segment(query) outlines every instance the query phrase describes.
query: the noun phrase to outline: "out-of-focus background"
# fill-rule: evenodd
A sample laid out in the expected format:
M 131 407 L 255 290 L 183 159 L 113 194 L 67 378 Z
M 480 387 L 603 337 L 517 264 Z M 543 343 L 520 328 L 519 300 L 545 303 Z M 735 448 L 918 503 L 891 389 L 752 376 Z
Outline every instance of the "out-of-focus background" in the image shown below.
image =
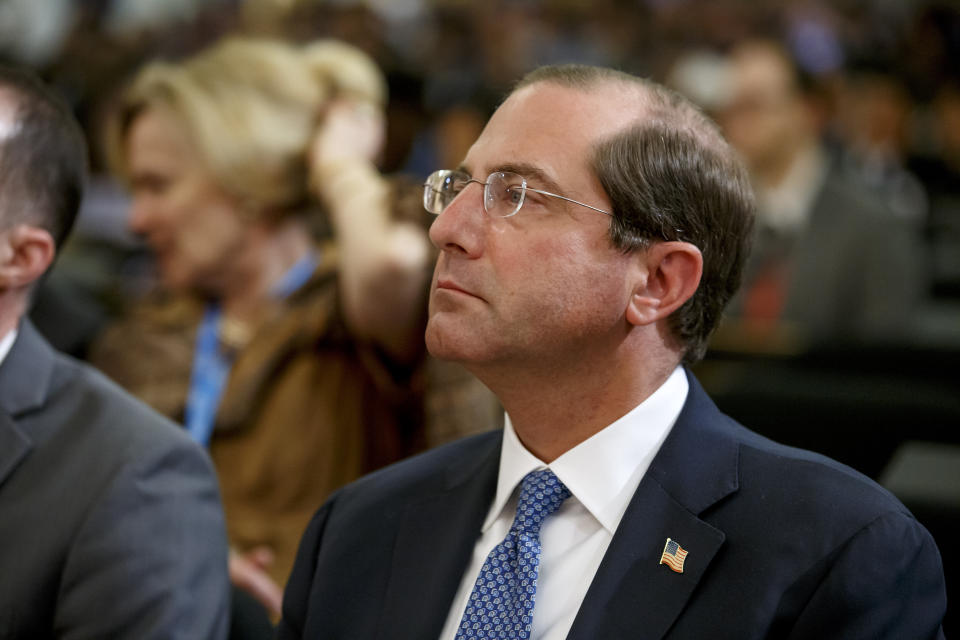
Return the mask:
M 129 77 L 148 60 L 185 57 L 232 33 L 254 34 L 304 42 L 327 37 L 342 39 L 368 52 L 386 73 L 389 86 L 388 135 L 380 169 L 421 179 L 436 168 L 456 166 L 496 105 L 519 76 L 541 63 L 578 62 L 610 66 L 661 81 L 688 95 L 714 117 L 746 159 L 758 194 L 759 224 L 746 284 L 697 373 L 721 407 L 746 425 L 774 439 L 824 452 L 880 481 L 900 496 L 937 537 L 955 594 L 960 562 L 953 541 L 960 539 L 960 47 L 960 3 L 946 0 L 487 0 L 483 2 L 448 0 L 4 0 L 0 4 L 0 60 L 34 67 L 69 99 L 89 136 L 94 176 L 74 235 L 38 297 L 33 317 L 56 345 L 80 357 L 103 325 L 152 284 L 150 256 L 126 230 L 127 194 L 105 171 L 102 124 Z

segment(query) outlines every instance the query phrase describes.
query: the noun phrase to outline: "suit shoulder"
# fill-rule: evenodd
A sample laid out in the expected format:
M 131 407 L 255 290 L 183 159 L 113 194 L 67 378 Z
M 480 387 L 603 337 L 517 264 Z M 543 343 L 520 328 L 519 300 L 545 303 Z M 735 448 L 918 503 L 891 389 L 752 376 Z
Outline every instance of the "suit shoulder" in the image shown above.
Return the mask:
M 499 456 L 502 430 L 496 430 L 468 437 L 443 445 L 395 463 L 365 476 L 343 488 L 339 493 L 358 505 L 364 505 L 374 502 L 384 502 L 401 503 L 416 499 L 421 495 L 438 491 L 448 482 L 460 477 L 468 477 L 480 466 L 492 456 Z
M 183 429 L 136 398 L 91 366 L 62 354 L 56 354 L 53 381 L 44 409 L 43 421 L 55 425 L 58 432 L 71 431 L 79 438 L 95 440 L 108 451 L 124 457 L 137 456 L 149 451 L 156 452 L 172 449 L 200 451 Z
M 859 219 L 866 215 L 866 222 L 876 218 L 892 217 L 893 215 L 886 203 L 874 193 L 859 179 L 843 170 L 829 172 L 822 187 L 817 204 L 830 210 L 831 214 Z
M 850 467 L 821 454 L 776 443 L 740 426 L 740 491 L 761 498 L 768 509 L 797 517 L 810 523 L 819 522 L 858 527 L 884 515 L 897 513 L 913 518 L 905 506 L 887 490 L 871 479 Z

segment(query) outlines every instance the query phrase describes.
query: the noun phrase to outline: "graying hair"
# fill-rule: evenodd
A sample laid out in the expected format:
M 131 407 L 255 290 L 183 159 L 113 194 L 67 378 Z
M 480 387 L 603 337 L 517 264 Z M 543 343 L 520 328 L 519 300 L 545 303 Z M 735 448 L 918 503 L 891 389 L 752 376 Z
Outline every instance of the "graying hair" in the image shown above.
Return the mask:
M 671 330 L 684 347 L 684 362 L 690 364 L 700 360 L 729 300 L 739 287 L 752 233 L 755 206 L 747 172 L 714 123 L 686 98 L 660 84 L 612 69 L 582 65 L 559 65 L 538 68 L 519 81 L 514 91 L 544 81 L 584 92 L 603 84 L 620 84 L 637 88 L 637 121 L 594 146 L 591 166 L 613 205 L 610 236 L 614 246 L 627 252 L 646 248 L 657 241 L 685 241 L 698 247 L 704 258 L 703 274 L 697 292 L 669 318 Z

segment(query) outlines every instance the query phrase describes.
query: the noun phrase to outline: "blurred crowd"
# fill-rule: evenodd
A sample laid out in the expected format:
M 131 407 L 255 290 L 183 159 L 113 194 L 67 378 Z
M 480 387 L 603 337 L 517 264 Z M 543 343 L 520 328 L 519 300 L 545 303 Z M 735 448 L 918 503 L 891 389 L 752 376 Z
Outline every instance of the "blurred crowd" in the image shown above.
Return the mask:
M 954 2 L 927 0 L 545 0 L 466 2 L 454 0 L 7 0 L 0 5 L 0 60 L 33 67 L 67 97 L 90 139 L 93 178 L 73 236 L 35 300 L 33 320 L 57 347 L 94 363 L 149 404 L 184 424 L 211 452 L 221 481 L 231 541 L 233 582 L 275 611 L 306 518 L 332 489 L 377 466 L 459 435 L 496 426 L 502 418 L 490 396 L 463 370 L 428 360 L 420 340 L 432 254 L 425 234 L 430 222 L 416 200 L 423 179 L 437 168 L 456 168 L 500 99 L 521 75 L 540 64 L 574 62 L 609 66 L 664 82 L 693 99 L 716 120 L 745 160 L 757 195 L 758 221 L 744 288 L 718 333 L 701 375 L 721 404 L 757 381 L 739 369 L 717 367 L 724 353 L 794 356 L 830 346 L 935 349 L 960 354 L 960 10 Z M 161 202 L 163 181 L 194 180 L 189 203 Z M 782 385 L 794 394 L 804 383 L 791 372 Z M 763 432 L 763 416 L 736 416 Z M 743 411 L 760 411 L 756 396 L 748 397 Z M 209 327 L 213 346 L 207 359 L 203 338 Z M 904 412 L 919 417 L 924 406 L 910 405 Z M 251 35 L 259 45 L 230 38 Z
M 443 1 L 364 2 L 303 0 L 183 0 L 178 2 L 126 1 L 8 0 L 0 9 L 0 56 L 37 68 L 70 98 L 89 135 L 98 173 L 73 245 L 96 245 L 96 260 L 86 251 L 68 250 L 64 262 L 74 261 L 71 275 L 55 274 L 39 307 L 55 318 L 62 298 L 70 297 L 75 323 L 48 329 L 60 346 L 79 354 L 119 302 L 149 287 L 149 270 L 125 224 L 126 196 L 105 173 L 104 124 L 124 85 L 145 62 L 157 59 L 181 59 L 230 34 L 276 37 L 299 44 L 322 38 L 338 38 L 368 53 L 386 74 L 389 94 L 386 143 L 376 163 L 387 173 L 403 172 L 420 180 L 436 167 L 455 166 L 502 95 L 522 73 L 540 64 L 572 61 L 606 65 L 667 82 L 695 99 L 728 129 L 745 133 L 735 143 L 756 167 L 771 167 L 770 153 L 784 150 L 781 135 L 796 128 L 797 112 L 785 107 L 786 91 L 802 93 L 809 135 L 819 138 L 832 175 L 841 172 L 890 213 L 898 248 L 875 247 L 876 263 L 892 250 L 896 255 L 885 270 L 852 263 L 820 264 L 821 270 L 862 270 L 870 302 L 861 302 L 848 281 L 836 290 L 849 307 L 814 319 L 813 339 L 891 339 L 934 344 L 960 344 L 956 305 L 960 303 L 960 74 L 960 12 L 953 3 L 921 0 L 885 2 L 879 0 L 730 2 L 691 0 L 467 2 Z M 737 45 L 762 38 L 777 44 L 793 78 L 781 96 L 746 88 L 734 96 L 734 56 L 742 68 L 751 51 Z M 790 321 L 800 305 L 811 307 L 801 286 L 800 301 L 774 303 Z M 872 317 L 871 322 L 852 322 L 857 310 Z M 840 274 L 825 272 L 818 277 L 836 280 Z

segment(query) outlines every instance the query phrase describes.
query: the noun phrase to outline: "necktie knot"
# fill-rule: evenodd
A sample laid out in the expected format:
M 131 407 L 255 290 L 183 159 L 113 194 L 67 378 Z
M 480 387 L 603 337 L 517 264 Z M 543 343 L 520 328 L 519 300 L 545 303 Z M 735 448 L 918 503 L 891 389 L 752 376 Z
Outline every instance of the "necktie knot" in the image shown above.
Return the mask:
M 516 515 L 513 526 L 530 535 L 538 535 L 543 521 L 550 515 L 556 511 L 571 494 L 565 485 L 548 468 L 529 472 L 522 480 Z

